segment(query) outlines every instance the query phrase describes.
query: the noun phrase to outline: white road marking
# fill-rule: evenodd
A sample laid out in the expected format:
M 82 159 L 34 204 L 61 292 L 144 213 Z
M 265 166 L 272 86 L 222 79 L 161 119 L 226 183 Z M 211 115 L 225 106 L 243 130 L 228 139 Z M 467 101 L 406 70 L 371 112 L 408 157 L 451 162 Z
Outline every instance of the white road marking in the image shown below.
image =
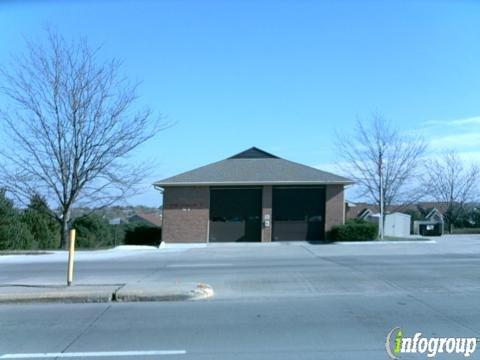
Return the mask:
M 202 267 L 226 267 L 233 266 L 233 264 L 224 264 L 218 263 L 206 264 L 201 263 L 197 264 L 170 264 L 165 267 L 170 268 L 183 268 Z
M 378 240 L 375 240 L 371 241 L 338 241 L 333 244 L 346 245 L 399 245 L 420 244 L 435 244 L 438 242 L 435 240 L 383 240 L 385 241 Z
M 7 354 L 1 355 L 0 359 L 19 359 L 42 358 L 60 358 L 83 357 L 110 357 L 133 356 L 147 356 L 170 355 L 182 355 L 186 354 L 186 350 L 154 350 L 150 351 L 121 351 L 99 352 L 79 352 L 57 353 L 29 353 Z

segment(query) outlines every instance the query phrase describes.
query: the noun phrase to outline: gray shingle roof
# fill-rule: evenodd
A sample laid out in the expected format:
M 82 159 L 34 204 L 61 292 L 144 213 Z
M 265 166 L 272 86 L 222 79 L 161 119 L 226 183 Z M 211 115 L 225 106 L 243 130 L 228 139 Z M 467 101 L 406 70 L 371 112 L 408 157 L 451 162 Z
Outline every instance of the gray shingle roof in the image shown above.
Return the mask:
M 327 184 L 351 184 L 353 180 L 307 166 L 280 158 L 257 148 L 250 148 L 245 151 L 223 160 L 171 177 L 155 182 L 154 185 L 159 187 L 170 186 L 218 185 L 262 185 L 266 184 L 277 185 L 298 185 L 302 184 L 306 185 Z

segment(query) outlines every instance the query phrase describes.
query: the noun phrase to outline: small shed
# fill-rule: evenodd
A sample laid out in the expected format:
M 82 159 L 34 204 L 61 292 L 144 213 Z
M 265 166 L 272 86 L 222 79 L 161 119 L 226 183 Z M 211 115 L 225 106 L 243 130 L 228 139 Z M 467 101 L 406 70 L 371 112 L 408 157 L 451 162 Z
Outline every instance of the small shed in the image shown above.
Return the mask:
M 411 217 L 410 215 L 398 212 L 394 212 L 385 215 L 384 226 L 384 236 L 401 237 L 407 237 L 410 235 L 411 221 Z M 375 213 L 370 209 L 366 208 L 360 212 L 357 216 L 358 220 L 359 219 L 365 220 L 378 225 L 379 223 L 380 215 L 379 213 Z
M 411 220 L 411 216 L 403 213 L 398 212 L 394 212 L 385 216 L 384 231 L 385 236 L 402 237 L 408 237 L 410 234 Z

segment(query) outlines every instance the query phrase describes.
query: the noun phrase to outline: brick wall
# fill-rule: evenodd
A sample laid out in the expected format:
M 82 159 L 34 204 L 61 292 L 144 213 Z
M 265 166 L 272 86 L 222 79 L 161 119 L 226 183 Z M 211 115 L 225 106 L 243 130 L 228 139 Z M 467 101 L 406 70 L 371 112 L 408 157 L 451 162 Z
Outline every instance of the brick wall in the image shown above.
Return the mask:
M 165 187 L 163 197 L 163 216 L 162 237 L 163 241 L 176 243 L 193 242 L 207 242 L 208 236 L 210 191 L 208 187 L 198 187 Z
M 272 186 L 268 185 L 263 187 L 262 196 L 262 227 L 261 242 L 271 242 L 272 240 Z M 269 227 L 265 227 L 264 224 L 265 217 L 266 215 L 270 217 L 270 222 Z
M 326 185 L 326 198 L 325 221 L 325 230 L 326 232 L 330 231 L 333 226 L 343 224 L 345 215 L 344 196 L 344 185 Z
M 199 187 L 167 187 L 164 189 L 163 210 L 163 218 L 162 237 L 164 241 L 177 243 L 194 242 L 207 242 L 209 229 L 209 212 L 210 194 L 209 187 Z M 345 216 L 344 197 L 344 185 L 326 185 L 325 232 L 328 232 L 335 225 L 343 224 Z M 271 186 L 265 186 L 262 198 L 262 221 L 265 214 L 271 214 L 271 190 Z M 262 228 L 262 241 L 266 242 L 271 241 L 271 227 L 269 228 Z

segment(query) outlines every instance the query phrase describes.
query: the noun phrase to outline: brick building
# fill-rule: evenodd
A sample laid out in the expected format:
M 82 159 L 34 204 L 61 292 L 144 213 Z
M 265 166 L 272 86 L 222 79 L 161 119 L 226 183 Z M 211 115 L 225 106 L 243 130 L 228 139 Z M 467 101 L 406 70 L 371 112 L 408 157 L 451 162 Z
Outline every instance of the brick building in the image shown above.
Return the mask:
M 353 183 L 349 179 L 277 157 L 254 147 L 228 158 L 157 182 L 153 185 L 163 192 L 163 240 L 167 242 L 190 242 L 277 241 L 306 240 L 310 241 L 323 240 L 332 226 L 344 223 L 345 216 L 344 197 L 344 186 Z

